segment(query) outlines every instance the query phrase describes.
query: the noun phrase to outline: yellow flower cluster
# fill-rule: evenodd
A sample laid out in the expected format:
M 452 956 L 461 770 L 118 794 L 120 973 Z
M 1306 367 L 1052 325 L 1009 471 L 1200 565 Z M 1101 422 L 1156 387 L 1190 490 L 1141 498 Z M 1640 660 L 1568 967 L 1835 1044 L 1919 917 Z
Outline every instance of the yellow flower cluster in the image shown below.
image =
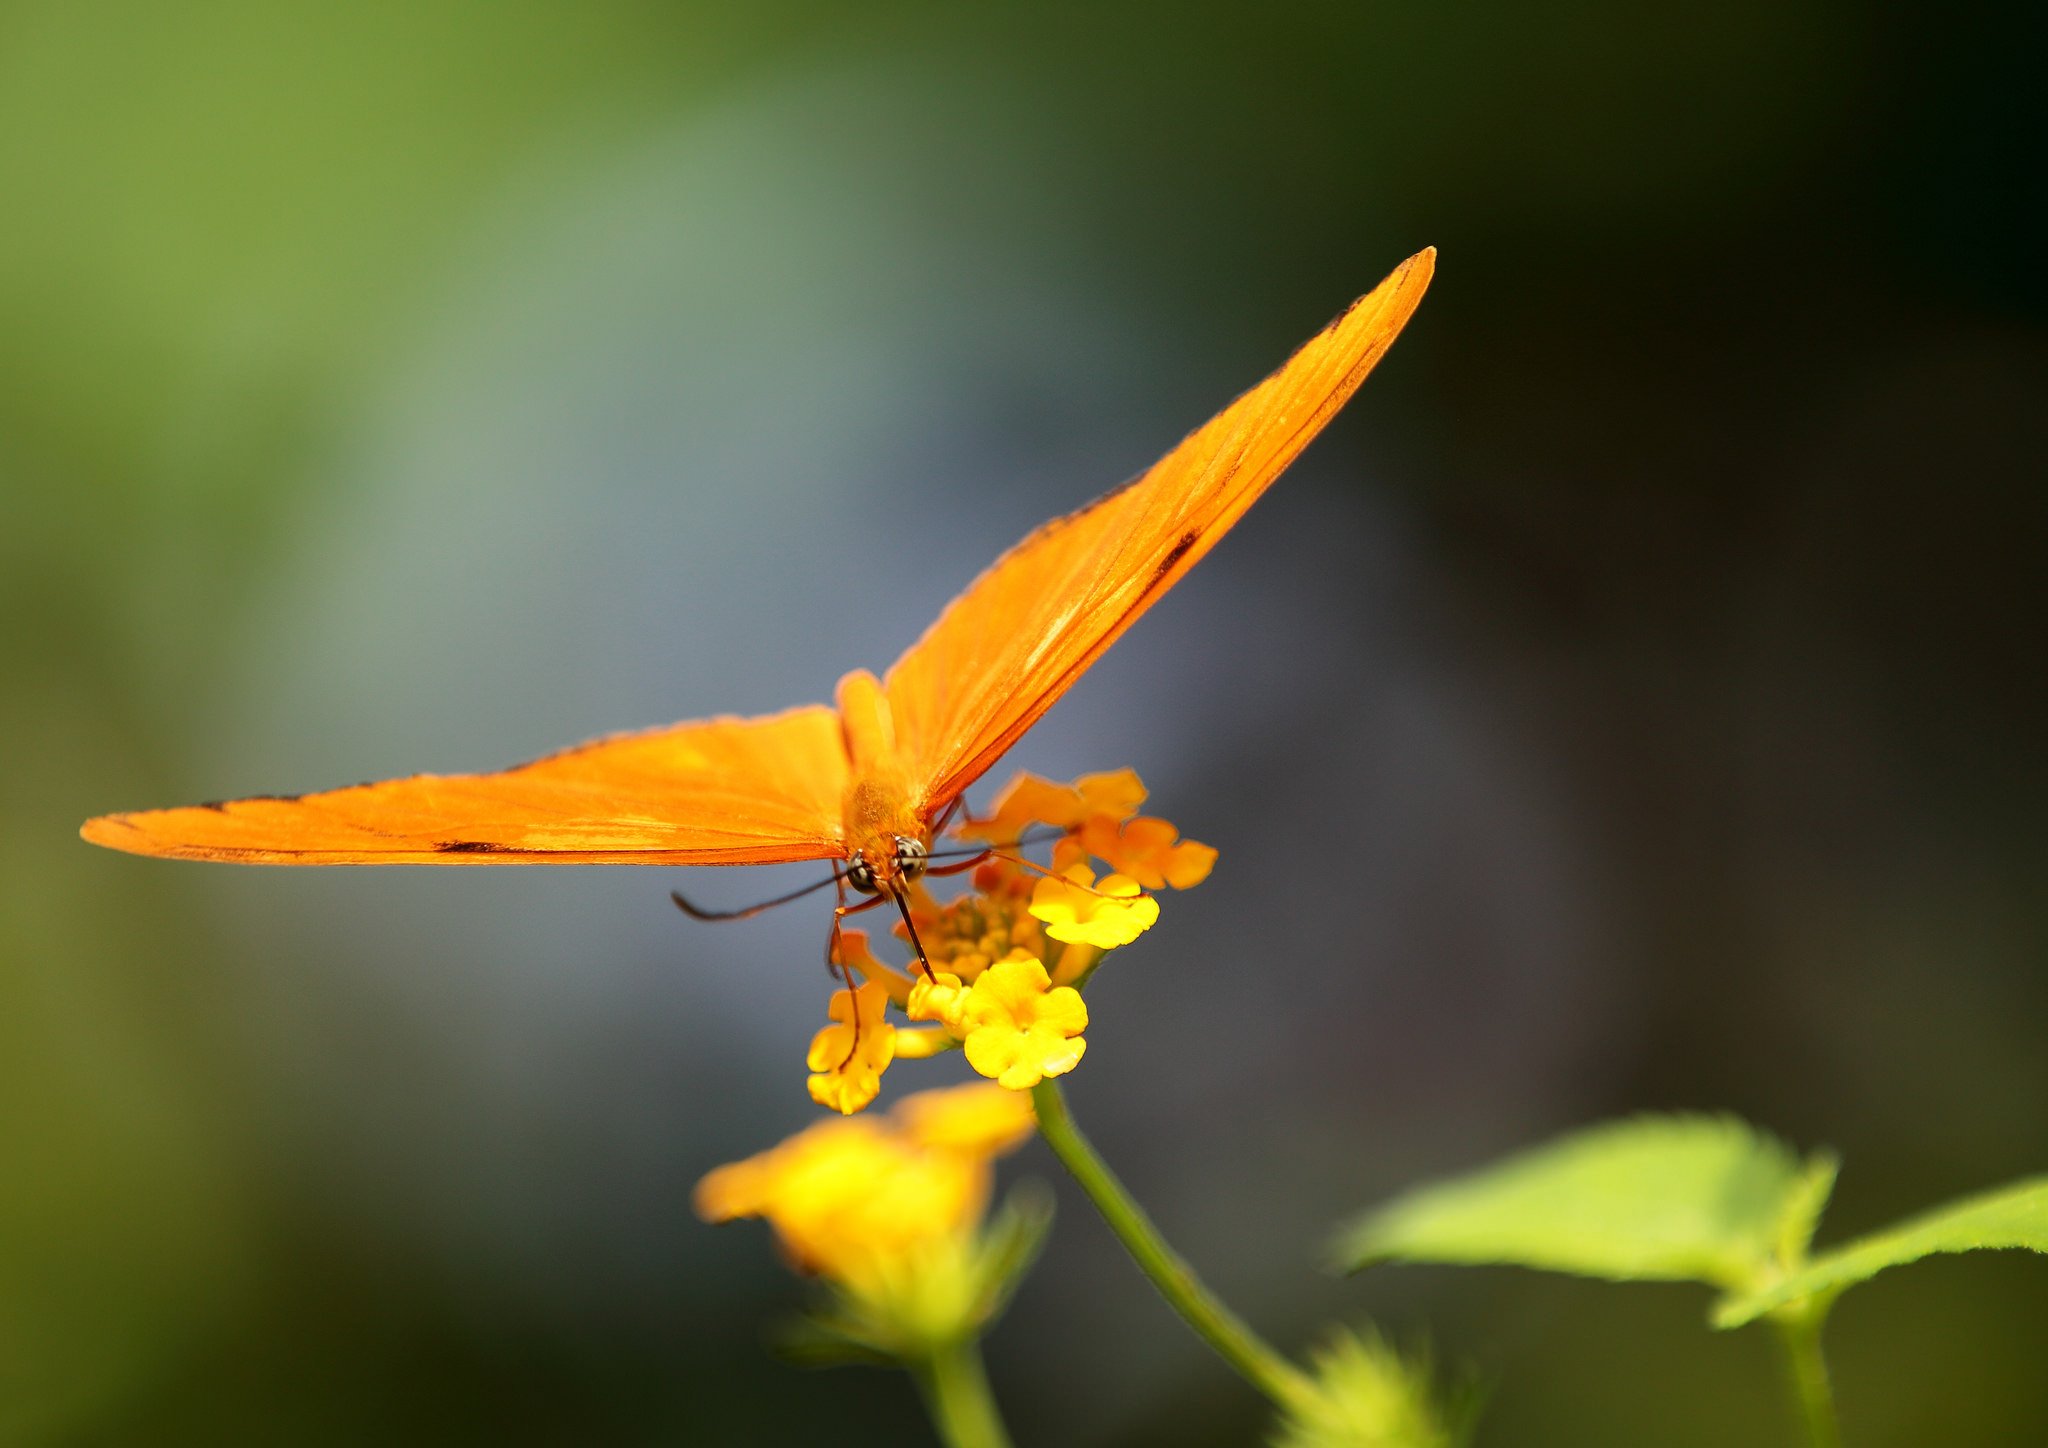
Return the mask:
M 990 851 L 972 871 L 970 892 L 942 904 L 921 881 L 911 889 L 911 917 L 931 970 L 899 969 L 876 959 L 862 931 L 842 930 L 836 960 L 864 984 L 833 996 L 831 1024 L 816 1034 L 809 1053 L 810 1093 L 817 1102 L 845 1114 L 860 1111 L 879 1094 L 881 1075 L 895 1059 L 930 1056 L 959 1046 L 975 1071 L 1016 1092 L 1073 1069 L 1084 1055 L 1088 1013 L 1079 991 L 1107 951 L 1130 943 L 1157 921 L 1160 906 L 1148 890 L 1189 888 L 1206 878 L 1217 857 L 1214 848 L 1181 838 L 1172 823 L 1136 814 L 1147 794 L 1134 771 L 1122 770 L 1058 783 L 1022 774 L 999 795 L 988 817 L 959 824 L 954 834 Z M 1020 843 L 1031 828 L 1058 829 L 1049 868 L 1026 859 Z M 916 1025 L 899 1027 L 886 1018 L 890 1004 Z M 1108 870 L 1098 878 L 1091 859 Z
M 972 891 L 942 904 L 935 901 L 923 881 L 914 887 L 912 917 L 934 971 L 944 970 L 971 982 L 989 965 L 1017 949 L 1038 956 L 1045 951 L 1043 927 L 1027 910 L 1035 876 L 1008 860 L 991 857 L 972 872 Z M 898 926 L 899 939 L 907 936 Z
M 1045 1077 L 1063 1074 L 1077 1064 L 1085 1050 L 1086 1008 L 1077 989 L 1054 985 L 1041 961 L 1024 950 L 1015 951 L 985 971 L 968 987 L 954 975 L 941 972 L 913 987 L 907 1010 L 913 1020 L 937 1022 L 964 1050 L 971 1067 L 1013 1091 L 1026 1091 Z
M 713 1222 L 745 1217 L 766 1218 L 791 1264 L 857 1291 L 875 1290 L 931 1252 L 949 1250 L 979 1225 L 990 1196 L 993 1160 L 1028 1139 L 1035 1126 L 1029 1097 L 977 1083 L 908 1096 L 887 1117 L 827 1118 L 755 1157 L 715 1169 L 699 1183 L 694 1201 L 700 1217 Z

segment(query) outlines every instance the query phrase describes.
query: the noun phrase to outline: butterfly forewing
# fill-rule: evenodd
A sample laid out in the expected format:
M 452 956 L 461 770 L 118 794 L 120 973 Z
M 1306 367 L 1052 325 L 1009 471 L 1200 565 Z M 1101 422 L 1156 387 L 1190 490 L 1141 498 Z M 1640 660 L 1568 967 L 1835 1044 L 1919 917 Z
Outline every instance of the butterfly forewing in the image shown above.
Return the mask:
M 1428 250 L 1410 259 L 1297 352 L 1282 368 L 1205 424 L 1142 476 L 1119 490 L 1034 532 L 977 579 L 889 672 L 886 683 L 898 741 L 927 819 L 940 811 L 995 762 L 1119 636 L 1230 528 L 1350 397 L 1408 320 L 1431 278 L 1434 253 Z
M 86 823 L 83 837 L 98 844 L 149 855 L 268 864 L 738 864 L 824 858 L 841 854 L 841 806 L 848 770 L 836 713 L 815 705 L 757 719 L 722 718 L 597 739 L 508 770 L 470 775 L 422 775 L 297 796 L 260 796 L 189 807 L 100 817 Z

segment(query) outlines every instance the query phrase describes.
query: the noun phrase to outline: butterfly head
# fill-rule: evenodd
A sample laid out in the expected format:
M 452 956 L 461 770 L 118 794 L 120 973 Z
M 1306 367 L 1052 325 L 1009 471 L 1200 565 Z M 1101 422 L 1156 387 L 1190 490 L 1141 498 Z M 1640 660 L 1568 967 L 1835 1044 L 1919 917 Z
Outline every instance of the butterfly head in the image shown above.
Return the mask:
M 849 857 L 845 870 L 845 879 L 856 890 L 864 894 L 877 894 L 894 884 L 906 884 L 920 878 L 925 872 L 929 851 L 928 846 L 919 838 L 899 834 L 877 842 L 877 847 L 858 849 Z

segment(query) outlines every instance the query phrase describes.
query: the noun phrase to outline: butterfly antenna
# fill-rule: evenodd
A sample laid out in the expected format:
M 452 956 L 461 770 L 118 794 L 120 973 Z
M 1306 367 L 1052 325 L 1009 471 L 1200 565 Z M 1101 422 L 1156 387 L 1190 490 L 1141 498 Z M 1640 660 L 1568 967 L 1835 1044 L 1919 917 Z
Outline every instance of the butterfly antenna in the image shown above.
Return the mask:
M 1003 849 L 1020 849 L 1045 843 L 1064 837 L 1069 832 L 1060 826 L 1042 827 L 1050 832 L 1032 836 L 1028 830 L 1015 841 L 1003 846 L 970 845 L 931 851 L 927 858 L 937 860 L 973 855 L 985 855 L 999 852 Z
M 685 914 L 700 921 L 715 922 L 735 921 L 750 918 L 768 910 L 801 898 L 833 884 L 841 878 L 841 872 L 835 869 L 826 879 L 809 884 L 783 895 L 740 909 L 720 911 L 704 909 L 692 903 L 678 891 L 670 891 L 673 902 Z
M 1007 861 L 1047 879 L 1059 880 L 1073 888 L 1081 890 L 1085 893 L 1106 899 L 1136 898 L 1114 896 L 1094 887 L 1080 885 L 1051 870 L 1028 859 L 997 848 L 991 848 L 988 853 L 991 857 Z M 1149 895 L 1153 892 L 1141 889 L 1140 894 Z

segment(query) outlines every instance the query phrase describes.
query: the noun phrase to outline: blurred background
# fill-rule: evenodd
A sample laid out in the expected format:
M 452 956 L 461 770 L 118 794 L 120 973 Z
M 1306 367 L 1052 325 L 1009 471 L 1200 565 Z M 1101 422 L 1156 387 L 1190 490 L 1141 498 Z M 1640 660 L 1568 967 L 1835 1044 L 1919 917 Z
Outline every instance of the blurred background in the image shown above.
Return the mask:
M 1316 1259 L 1334 1223 L 1402 1187 L 1619 1112 L 1726 1108 L 1848 1160 L 1823 1241 L 2042 1167 L 2048 1151 L 2043 620 L 2048 608 L 2040 7 L 1818 3 L 971 7 L 910 3 L 11 3 L 0 28 L 0 1442 L 31 1444 L 905 1443 L 928 1431 L 899 1378 L 783 1367 L 762 1338 L 803 1296 L 754 1226 L 703 1227 L 687 1207 L 695 1178 L 812 1120 L 800 1058 L 823 1009 L 822 907 L 719 928 L 680 919 L 666 889 L 742 904 L 794 877 L 648 870 L 259 871 L 136 860 L 76 840 L 88 813 L 510 762 L 609 729 L 825 698 L 844 669 L 885 666 L 965 581 L 1026 529 L 1140 469 L 1418 247 L 1441 248 L 1437 282 L 1405 340 L 1293 474 L 1011 756 L 1045 774 L 1135 765 L 1160 811 L 1224 852 L 1217 874 L 1101 976 L 1074 1108 L 1181 1248 L 1277 1342 L 1366 1316 L 1491 1386 L 1482 1446 L 1787 1443 L 1768 1340 L 1705 1332 L 1703 1291 L 1412 1268 L 1330 1281 Z M 1080 1200 L 1065 1196 L 1051 1251 L 988 1349 L 1020 1442 L 1241 1444 L 1259 1435 L 1260 1407 L 1165 1313 Z M 1861 1446 L 2048 1442 L 2048 1262 L 2004 1253 L 1902 1269 L 1844 1303 L 1830 1340 L 1849 1438 Z M 906 1064 L 889 1094 L 953 1079 L 958 1063 Z M 1007 1177 L 1056 1174 L 1036 1148 Z

